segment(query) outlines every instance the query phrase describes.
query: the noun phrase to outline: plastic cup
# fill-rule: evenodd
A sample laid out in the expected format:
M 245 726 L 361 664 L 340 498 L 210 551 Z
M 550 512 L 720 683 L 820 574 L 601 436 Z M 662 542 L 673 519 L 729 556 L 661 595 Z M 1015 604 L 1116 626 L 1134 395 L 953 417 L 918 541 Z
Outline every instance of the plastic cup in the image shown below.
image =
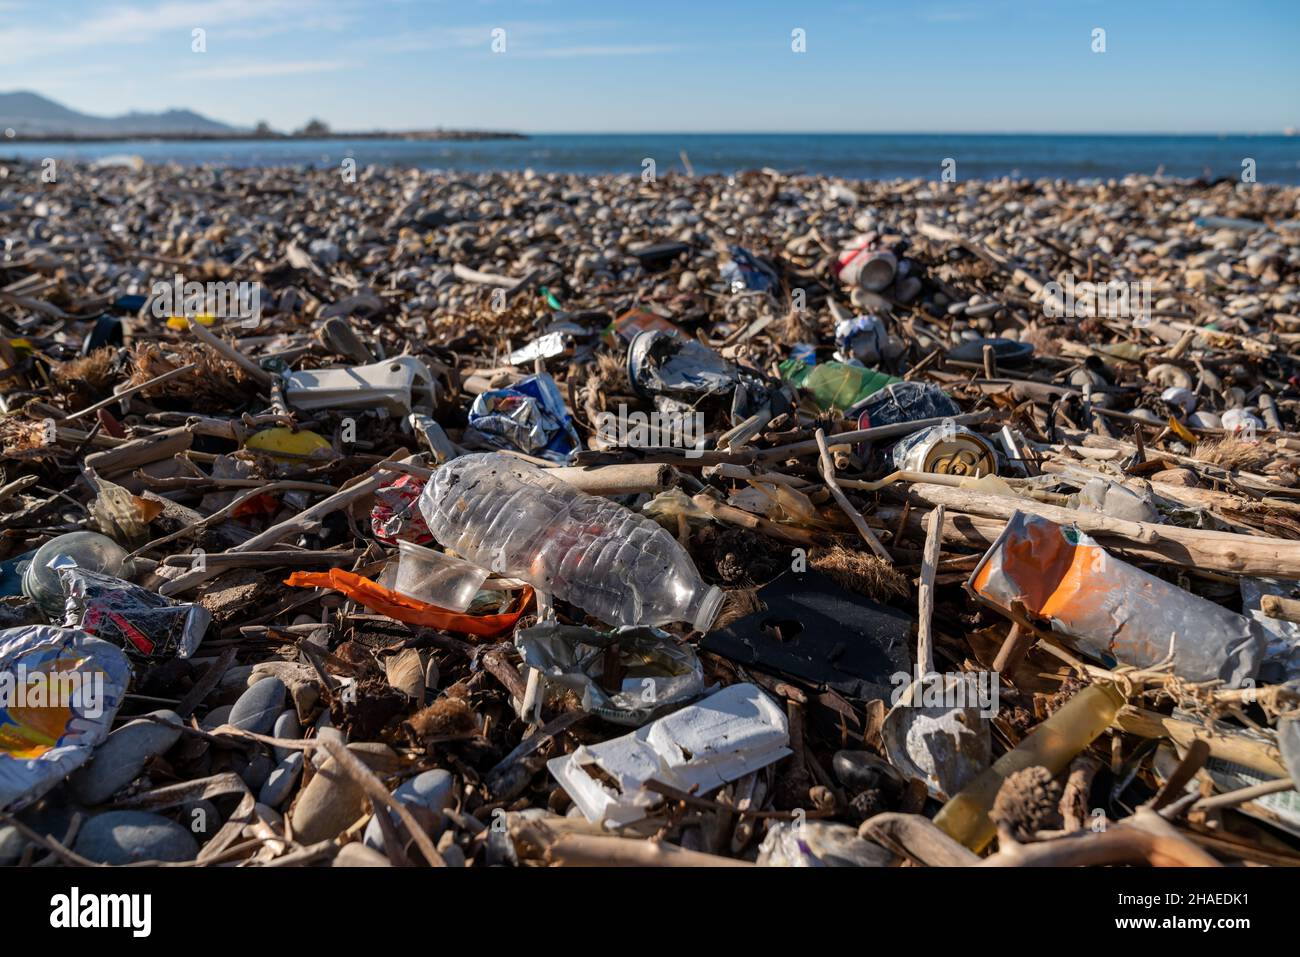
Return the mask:
M 57 559 L 68 559 L 81 568 L 122 578 L 128 563 L 128 553 L 111 538 L 92 532 L 84 531 L 65 534 L 52 539 L 39 548 L 24 573 L 22 585 L 23 592 L 30 598 L 51 618 L 61 617 L 64 607 L 64 599 L 58 572 L 50 563 Z
M 462 612 L 468 608 L 488 575 L 487 570 L 470 562 L 405 541 L 398 541 L 400 557 L 393 589 L 408 597 L 456 612 Z

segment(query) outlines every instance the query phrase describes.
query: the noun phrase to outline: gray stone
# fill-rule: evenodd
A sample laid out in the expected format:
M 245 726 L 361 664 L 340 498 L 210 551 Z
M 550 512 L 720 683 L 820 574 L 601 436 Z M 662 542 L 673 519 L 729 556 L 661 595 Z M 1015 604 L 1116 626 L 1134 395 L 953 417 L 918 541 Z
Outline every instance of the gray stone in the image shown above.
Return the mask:
M 200 723 L 201 728 L 205 730 L 210 731 L 228 722 L 229 717 L 234 705 L 221 705 L 210 710 L 205 716 Z
M 273 727 L 272 736 L 277 738 L 288 739 L 298 739 L 302 737 L 302 728 L 295 709 L 291 708 L 281 713 L 277 718 Z M 292 752 L 288 749 L 282 748 L 274 748 L 273 751 L 277 762 L 282 762 Z
M 176 862 L 192 860 L 198 855 L 198 844 L 188 830 L 171 820 L 160 815 L 140 811 L 127 810 L 106 812 L 94 816 L 82 826 L 74 846 L 75 852 L 99 863 L 121 865 L 144 861 Z
M 181 718 L 171 710 L 159 710 L 151 714 L 174 723 L 179 727 L 170 728 L 146 719 L 132 721 L 113 731 L 95 751 L 90 762 L 72 774 L 69 782 L 72 793 L 80 801 L 88 805 L 102 804 L 117 791 L 132 782 L 140 773 L 149 759 L 168 750 L 180 736 Z
M 277 763 L 269 751 L 258 751 L 245 762 L 239 774 L 250 790 L 256 790 L 264 784 L 274 769 Z
M 238 728 L 259 734 L 268 734 L 272 729 L 277 718 L 284 708 L 286 688 L 283 682 L 277 677 L 266 677 L 256 683 L 241 695 L 234 705 L 229 715 L 228 722 Z
M 405 805 L 420 805 L 439 813 L 450 805 L 453 799 L 454 785 L 452 775 L 445 770 L 437 769 L 423 772 L 401 783 L 393 792 L 393 797 Z M 377 818 L 372 818 L 364 833 L 364 843 L 375 850 L 384 851 L 383 833 Z M 390 809 L 388 813 L 395 826 L 400 818 Z
M 365 794 L 359 785 L 330 758 L 321 767 L 299 794 L 290 814 L 294 833 L 299 843 L 308 844 L 335 837 L 361 817 L 367 805 Z M 375 773 L 386 774 L 394 772 L 400 764 L 397 755 L 384 744 L 362 742 L 349 745 L 348 750 Z
M 223 824 L 220 812 L 214 803 L 208 800 L 203 799 L 180 805 L 179 822 L 195 836 L 196 840 L 202 842 L 216 833 Z
M 302 773 L 304 764 L 303 751 L 290 752 L 272 772 L 260 789 L 258 798 L 260 802 L 277 809 L 291 794 Z
M 354 842 L 345 845 L 338 851 L 332 863 L 333 867 L 390 867 L 391 863 L 386 856 L 371 849 L 360 843 Z

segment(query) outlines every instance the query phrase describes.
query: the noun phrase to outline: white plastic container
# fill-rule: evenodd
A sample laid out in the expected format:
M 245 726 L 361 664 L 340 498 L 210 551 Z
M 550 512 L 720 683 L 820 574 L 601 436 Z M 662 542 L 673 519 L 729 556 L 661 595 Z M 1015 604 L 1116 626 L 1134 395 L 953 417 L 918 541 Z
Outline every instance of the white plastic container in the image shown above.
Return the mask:
M 487 570 L 470 562 L 405 541 L 398 541 L 400 556 L 393 588 L 401 594 L 451 611 L 462 612 L 468 608 L 488 575 Z

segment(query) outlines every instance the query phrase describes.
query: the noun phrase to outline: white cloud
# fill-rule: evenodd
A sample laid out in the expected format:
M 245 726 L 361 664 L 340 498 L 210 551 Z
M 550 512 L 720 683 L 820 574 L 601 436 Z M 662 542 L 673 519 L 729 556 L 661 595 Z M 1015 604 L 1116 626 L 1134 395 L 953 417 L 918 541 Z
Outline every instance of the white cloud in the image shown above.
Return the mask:
M 62 23 L 48 23 L 39 29 L 25 26 L 0 29 L 0 61 L 14 62 L 54 56 L 89 47 L 135 44 L 151 42 L 168 33 L 175 34 L 177 44 L 188 49 L 191 29 L 202 28 L 208 31 L 210 44 L 223 27 L 229 27 L 232 35 L 264 34 L 289 29 L 338 29 L 343 21 L 340 13 L 321 15 L 319 3 L 312 0 L 172 0 L 148 5 L 117 5 L 89 18 L 70 18 Z

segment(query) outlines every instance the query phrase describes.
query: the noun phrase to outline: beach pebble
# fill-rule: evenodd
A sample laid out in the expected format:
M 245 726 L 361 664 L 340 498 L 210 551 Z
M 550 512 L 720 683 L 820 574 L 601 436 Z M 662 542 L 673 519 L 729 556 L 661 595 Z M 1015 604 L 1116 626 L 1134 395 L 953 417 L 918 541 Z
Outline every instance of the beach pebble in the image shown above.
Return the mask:
M 259 749 L 249 757 L 239 762 L 243 766 L 237 766 L 237 772 L 251 790 L 256 790 L 264 784 L 276 765 L 276 761 L 268 750 Z
M 391 863 L 386 855 L 376 851 L 359 842 L 354 842 L 344 845 L 336 854 L 332 863 L 333 867 L 390 867 Z
M 208 712 L 200 723 L 200 727 L 204 730 L 211 731 L 224 724 L 228 723 L 230 714 L 234 705 L 222 705 L 212 709 Z
M 73 848 L 76 853 L 99 863 L 119 865 L 145 861 L 175 862 L 192 860 L 198 853 L 198 846 L 191 832 L 170 819 L 157 814 L 131 810 L 105 812 L 95 815 L 85 822 L 79 832 Z
M 260 734 L 266 734 L 271 731 L 278 716 L 284 708 L 286 687 L 280 679 L 275 677 L 266 677 L 254 684 L 243 693 L 233 707 L 227 720 L 231 724 L 240 729 Z
M 395 799 L 405 804 L 418 804 L 435 811 L 442 811 L 451 804 L 454 792 L 454 782 L 451 774 L 445 770 L 437 769 L 423 772 L 403 782 L 392 792 Z M 371 818 L 364 835 L 365 844 L 379 851 L 384 851 L 383 833 L 377 818 Z M 396 824 L 400 818 L 390 808 L 388 812 L 391 820 Z
M 277 809 L 291 794 L 302 773 L 304 762 L 303 752 L 297 751 L 288 754 L 275 768 L 261 787 L 258 797 L 260 802 Z
M 300 793 L 291 810 L 290 817 L 296 838 L 301 843 L 308 844 L 335 837 L 362 816 L 367 805 L 363 789 L 339 767 L 331 757 L 320 768 Z M 391 773 L 398 768 L 398 756 L 385 745 L 368 742 L 349 744 L 348 749 L 360 760 L 377 773 Z
M 832 766 L 836 779 L 846 788 L 855 793 L 871 788 L 875 788 L 886 782 L 897 781 L 899 776 L 887 760 L 867 751 L 855 750 L 840 750 L 835 753 L 832 760 Z
M 149 720 L 142 719 L 129 722 L 112 732 L 95 751 L 90 762 L 79 769 L 70 777 L 69 784 L 73 795 L 84 804 L 91 805 L 103 803 L 117 791 L 132 782 L 140 773 L 149 759 L 168 750 L 182 734 L 178 727 L 170 728 Z M 180 717 L 170 710 L 159 710 L 150 714 L 178 725 L 182 724 Z
M 189 830 L 200 843 L 215 834 L 222 827 L 223 819 L 215 804 L 207 800 L 199 800 L 181 805 L 178 819 L 181 825 Z
M 284 739 L 300 739 L 302 735 L 302 728 L 295 709 L 291 708 L 281 713 L 277 718 L 272 730 L 272 737 Z M 281 762 L 292 752 L 288 749 L 282 748 L 273 748 L 273 752 L 277 761 Z

